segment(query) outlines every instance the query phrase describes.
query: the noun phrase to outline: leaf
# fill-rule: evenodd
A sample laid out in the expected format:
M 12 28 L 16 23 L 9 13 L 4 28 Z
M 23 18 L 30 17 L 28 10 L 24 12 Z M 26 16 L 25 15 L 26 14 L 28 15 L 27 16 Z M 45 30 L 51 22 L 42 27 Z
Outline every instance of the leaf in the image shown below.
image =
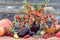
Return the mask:
M 35 10 L 39 10 L 39 5 L 38 4 L 34 4 L 34 6 Z
M 48 0 L 43 0 L 47 3 L 50 1 Z

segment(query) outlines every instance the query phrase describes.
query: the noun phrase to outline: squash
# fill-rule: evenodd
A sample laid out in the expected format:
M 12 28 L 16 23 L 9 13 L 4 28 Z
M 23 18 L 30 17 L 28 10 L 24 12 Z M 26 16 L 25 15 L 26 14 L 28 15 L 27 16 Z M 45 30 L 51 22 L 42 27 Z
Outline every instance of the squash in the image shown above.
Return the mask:
M 53 33 L 57 32 L 57 31 L 56 27 L 50 28 L 46 27 L 46 24 L 44 22 L 44 27 L 46 32 L 49 33 Z
M 0 22 L 0 27 L 3 27 L 6 31 L 7 32 L 11 31 L 13 27 L 11 26 L 13 26 L 11 20 L 7 19 L 2 19 Z
M 5 33 L 5 31 L 3 27 L 0 27 L 0 36 L 3 36 Z

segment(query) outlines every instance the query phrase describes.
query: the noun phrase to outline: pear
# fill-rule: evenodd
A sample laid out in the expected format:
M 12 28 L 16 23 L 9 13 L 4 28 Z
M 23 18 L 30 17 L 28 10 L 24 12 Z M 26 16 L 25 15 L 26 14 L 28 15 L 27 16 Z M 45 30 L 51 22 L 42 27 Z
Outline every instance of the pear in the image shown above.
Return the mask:
M 41 31 L 40 34 L 43 35 L 45 34 L 45 31 Z
M 14 36 L 14 38 L 18 39 L 19 37 L 17 33 L 15 33 Z

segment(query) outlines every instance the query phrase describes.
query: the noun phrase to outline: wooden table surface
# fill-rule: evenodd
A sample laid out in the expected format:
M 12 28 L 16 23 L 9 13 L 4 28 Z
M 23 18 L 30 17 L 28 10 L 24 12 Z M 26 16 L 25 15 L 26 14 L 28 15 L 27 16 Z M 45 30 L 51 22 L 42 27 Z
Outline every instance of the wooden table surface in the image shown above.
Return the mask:
M 36 37 L 38 38 L 33 37 L 25 39 L 23 38 L 16 39 L 12 37 L 4 36 L 5 37 L 0 37 L 0 40 L 60 40 L 60 38 L 54 37 L 53 37 L 46 39 L 40 38 Z

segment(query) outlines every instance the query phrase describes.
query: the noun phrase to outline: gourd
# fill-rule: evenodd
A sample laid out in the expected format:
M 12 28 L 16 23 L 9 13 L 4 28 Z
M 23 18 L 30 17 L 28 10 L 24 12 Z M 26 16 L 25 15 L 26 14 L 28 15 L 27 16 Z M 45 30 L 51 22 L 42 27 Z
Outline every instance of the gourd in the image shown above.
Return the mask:
M 45 23 L 44 26 L 44 27 L 47 33 L 53 33 L 57 32 L 57 31 L 56 27 L 51 28 L 47 28 Z
M 6 18 L 4 20 L 3 18 L 0 22 L 0 27 L 3 27 L 6 32 L 10 32 L 11 31 L 13 27 L 11 26 L 13 26 L 11 20 L 10 20 Z
M 0 36 L 3 36 L 5 33 L 5 31 L 3 27 L 0 27 Z

